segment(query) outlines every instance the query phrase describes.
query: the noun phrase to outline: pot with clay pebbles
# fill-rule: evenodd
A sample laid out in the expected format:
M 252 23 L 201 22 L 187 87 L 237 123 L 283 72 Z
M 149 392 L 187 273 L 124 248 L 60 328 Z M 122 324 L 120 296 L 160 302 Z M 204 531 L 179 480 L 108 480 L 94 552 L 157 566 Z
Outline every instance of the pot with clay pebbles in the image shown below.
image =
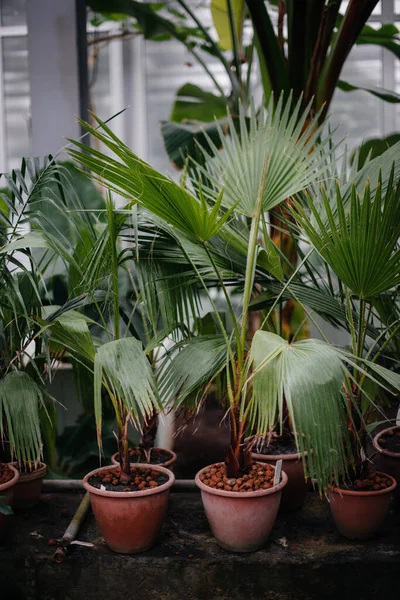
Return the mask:
M 21 461 L 12 463 L 13 466 L 19 471 L 20 475 L 19 480 L 14 490 L 13 508 L 20 510 L 24 510 L 35 506 L 39 501 L 41 492 L 42 482 L 47 472 L 46 464 L 42 462 Z
M 378 433 L 373 440 L 373 446 L 376 453 L 373 458 L 374 464 L 380 469 L 391 476 L 396 480 L 398 485 L 395 491 L 395 497 L 400 500 L 400 426 L 397 426 L 388 428 Z
M 369 539 L 377 533 L 384 521 L 388 511 L 392 495 L 397 485 L 394 477 L 369 468 L 352 483 L 344 483 L 332 488 L 328 492 L 328 498 L 334 520 L 340 534 L 349 539 L 360 540 Z
M 309 483 L 305 476 L 302 456 L 297 449 L 294 437 L 290 432 L 285 432 L 280 436 L 274 434 L 268 438 L 264 444 L 252 454 L 253 459 L 259 462 L 275 465 L 278 460 L 282 460 L 282 468 L 288 478 L 288 482 L 282 492 L 280 507 L 280 512 L 289 512 L 300 509 L 303 505 L 306 499 Z
M 18 470 L 10 464 L 0 463 L 0 544 L 3 539 L 12 514 L 12 505 L 15 487 L 18 482 L 20 476 Z
M 145 551 L 152 547 L 156 541 L 162 525 L 167 508 L 169 491 L 175 479 L 171 471 L 158 465 L 138 464 L 130 466 L 129 475 L 122 471 L 118 465 L 95 470 L 88 474 L 83 481 L 85 489 L 89 492 L 92 507 L 98 527 L 108 546 L 117 553 L 136 553 Z
M 287 482 L 287 475 L 282 471 L 280 482 L 274 485 L 275 466 L 254 462 L 247 467 L 236 477 L 228 477 L 225 463 L 219 463 L 206 467 L 197 473 L 195 480 L 201 492 L 204 509 L 213 534 L 219 545 L 225 549 L 237 552 L 249 552 L 258 550 L 264 545 L 268 538 L 276 519 L 282 491 Z

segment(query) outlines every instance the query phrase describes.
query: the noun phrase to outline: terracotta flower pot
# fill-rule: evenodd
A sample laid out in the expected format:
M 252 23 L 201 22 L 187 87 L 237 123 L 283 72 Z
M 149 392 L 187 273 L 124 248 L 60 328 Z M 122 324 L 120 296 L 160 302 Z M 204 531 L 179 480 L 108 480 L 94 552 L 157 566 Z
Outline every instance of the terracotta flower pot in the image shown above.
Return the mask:
M 168 476 L 168 481 L 158 487 L 141 491 L 123 492 L 104 491 L 91 486 L 87 481 L 94 475 L 98 475 L 102 470 L 118 469 L 118 466 L 97 469 L 87 474 L 83 480 L 84 487 L 90 494 L 91 506 L 101 533 L 109 547 L 116 552 L 129 554 L 146 551 L 154 545 L 163 523 L 167 508 L 169 491 L 176 478 L 171 471 L 158 465 L 150 465 L 138 463 L 134 466 L 144 469 L 158 471 Z
M 19 480 L 14 490 L 13 508 L 22 510 L 30 508 L 37 504 L 40 498 L 42 482 L 47 472 L 47 467 L 45 463 L 40 463 L 40 467 L 32 472 L 30 473 L 20 473 Z M 13 467 L 18 468 L 16 462 L 12 463 Z
M 373 438 L 373 449 L 379 453 L 373 457 L 373 462 L 381 471 L 390 475 L 395 479 L 398 485 L 394 493 L 396 498 L 400 499 L 400 453 L 390 451 L 386 449 L 379 444 L 379 440 L 383 435 L 389 431 L 400 431 L 400 426 L 393 426 L 381 431 Z
M 200 480 L 200 475 L 209 467 L 205 467 L 196 474 L 195 481 L 201 492 L 204 509 L 213 534 L 217 542 L 222 548 L 236 552 L 249 552 L 258 550 L 265 544 L 275 522 L 283 489 L 287 483 L 287 476 L 282 470 L 282 480 L 278 485 L 269 489 L 250 492 L 232 492 L 209 487 Z
M 9 464 L 10 469 L 14 472 L 14 476 L 11 480 L 6 483 L 0 485 L 0 502 L 1 502 L 10 506 L 12 505 L 15 487 L 18 481 L 20 476 L 19 472 L 16 468 Z M 10 516 L 0 513 L 0 542 L 4 537 L 5 533 L 10 520 Z
M 393 477 L 383 473 L 377 472 L 378 475 L 384 475 L 392 480 L 392 485 L 388 488 L 375 491 L 352 491 L 344 489 L 334 488 L 328 492 L 328 498 L 333 516 L 338 530 L 341 535 L 349 539 L 360 540 L 369 539 L 375 535 L 383 523 L 388 511 L 393 491 L 396 487 L 396 482 Z
M 305 501 L 309 487 L 309 481 L 305 479 L 303 464 L 300 453 L 275 455 L 252 453 L 253 460 L 274 465 L 278 460 L 282 460 L 282 469 L 286 474 L 288 478 L 288 482 L 282 492 L 280 507 L 280 512 L 290 512 L 301 508 Z
M 176 462 L 177 456 L 173 451 L 162 448 L 154 448 L 154 450 L 162 450 L 163 452 L 167 452 L 170 456 L 170 458 L 164 462 L 159 464 L 158 466 L 161 466 L 169 469 L 174 472 L 174 463 Z M 118 452 L 116 452 L 116 453 L 112 455 L 111 460 L 112 465 L 118 465 L 119 463 L 117 458 L 118 454 Z M 132 463 L 131 464 L 135 465 L 138 463 Z

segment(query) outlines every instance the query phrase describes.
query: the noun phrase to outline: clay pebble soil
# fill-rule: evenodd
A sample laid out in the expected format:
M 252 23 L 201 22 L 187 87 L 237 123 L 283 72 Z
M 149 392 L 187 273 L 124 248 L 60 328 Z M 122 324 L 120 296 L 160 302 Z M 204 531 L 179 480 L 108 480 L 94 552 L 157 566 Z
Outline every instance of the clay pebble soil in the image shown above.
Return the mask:
M 238 478 L 228 478 L 225 465 L 213 465 L 203 472 L 200 476 L 200 480 L 206 485 L 212 488 L 235 492 L 243 492 L 243 493 L 266 489 L 273 487 L 274 469 L 268 464 L 263 465 L 253 463 L 245 474 Z
M 89 479 L 89 484 L 99 489 L 104 489 L 108 491 L 123 492 L 141 491 L 154 488 L 160 486 L 168 481 L 168 476 L 155 470 L 131 467 L 129 482 L 121 482 L 120 478 L 121 474 L 119 469 L 105 469 Z

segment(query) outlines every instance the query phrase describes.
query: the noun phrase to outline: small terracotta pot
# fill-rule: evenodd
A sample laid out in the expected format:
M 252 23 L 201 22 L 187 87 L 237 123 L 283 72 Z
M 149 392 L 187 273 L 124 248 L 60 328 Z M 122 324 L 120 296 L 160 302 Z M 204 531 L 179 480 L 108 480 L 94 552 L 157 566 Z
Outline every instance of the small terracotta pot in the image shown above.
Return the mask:
M 304 504 L 309 487 L 309 480 L 305 479 L 303 464 L 300 453 L 291 454 L 273 455 L 253 453 L 252 456 L 253 460 L 268 464 L 275 465 L 278 460 L 282 460 L 282 469 L 286 474 L 288 478 L 288 482 L 284 489 L 283 488 L 279 512 L 289 512 L 300 509 Z
M 14 492 L 13 507 L 18 510 L 22 510 L 30 508 L 36 505 L 40 498 L 42 482 L 47 472 L 47 467 L 45 463 L 40 463 L 40 467 L 32 472 L 30 473 L 20 473 L 19 481 L 15 487 Z M 15 462 L 11 463 L 13 467 L 18 468 L 18 466 Z
M 171 471 L 158 465 L 150 465 L 138 463 L 134 466 L 141 469 L 158 471 L 168 476 L 168 481 L 160 486 L 142 491 L 122 492 L 103 491 L 90 485 L 88 481 L 93 475 L 97 475 L 104 470 L 118 469 L 118 466 L 105 467 L 94 470 L 85 476 L 82 483 L 89 493 L 93 512 L 101 534 L 110 548 L 116 552 L 130 554 L 146 551 L 154 545 L 163 523 L 167 508 L 169 491 L 176 478 Z
M 162 463 L 160 463 L 156 466 L 161 466 L 169 469 L 174 472 L 174 463 L 176 462 L 177 456 L 173 451 L 162 448 L 154 448 L 154 450 L 161 450 L 170 454 L 170 459 Z M 119 465 L 118 458 L 117 460 L 118 452 L 116 452 L 116 453 L 112 455 L 111 460 L 112 465 Z M 134 462 L 130 464 L 134 465 L 139 464 Z
M 19 479 L 20 475 L 19 471 L 14 467 L 10 463 L 9 468 L 14 472 L 14 476 L 11 480 L 6 483 L 0 485 L 0 502 L 1 502 L 10 506 L 12 505 L 15 487 Z M 0 541 L 3 539 L 6 532 L 6 529 L 10 521 L 10 516 L 0 513 Z
M 210 467 L 205 467 L 196 474 L 195 481 L 201 492 L 204 509 L 212 532 L 217 542 L 222 548 L 236 552 L 251 552 L 260 549 L 267 540 L 275 522 L 283 489 L 287 483 L 287 476 L 282 470 L 282 480 L 278 485 L 266 490 L 259 490 L 252 492 L 233 492 L 212 488 L 204 484 L 200 479 L 200 475 Z M 214 466 L 221 466 L 221 462 Z
M 393 491 L 396 487 L 396 482 L 393 477 L 377 471 L 377 475 L 383 475 L 392 479 L 392 485 L 388 488 L 382 490 L 372 491 L 354 491 L 338 488 L 334 488 L 328 492 L 328 498 L 335 523 L 340 534 L 348 539 L 359 540 L 369 539 L 375 535 L 383 523 L 388 511 Z
M 400 499 L 400 453 L 393 452 L 385 449 L 379 443 L 380 437 L 389 431 L 400 431 L 400 426 L 394 426 L 379 432 L 373 439 L 373 447 L 379 453 L 373 457 L 373 461 L 377 468 L 393 477 L 398 484 L 394 494 L 396 498 Z

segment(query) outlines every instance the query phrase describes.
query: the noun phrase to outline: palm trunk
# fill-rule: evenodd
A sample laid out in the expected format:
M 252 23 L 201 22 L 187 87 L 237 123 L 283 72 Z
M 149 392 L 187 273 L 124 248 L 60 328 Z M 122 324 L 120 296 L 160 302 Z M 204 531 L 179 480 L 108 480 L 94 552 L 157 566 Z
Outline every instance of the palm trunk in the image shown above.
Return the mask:
M 247 447 L 245 443 L 246 425 L 245 421 L 240 419 L 240 409 L 238 405 L 235 405 L 230 412 L 231 436 L 231 443 L 228 449 L 225 459 L 225 463 L 227 471 L 227 477 L 232 478 L 239 478 L 245 473 L 246 469 L 251 463 L 251 450 Z
M 158 423 L 158 415 L 156 410 L 154 410 L 145 420 L 143 427 L 143 431 L 139 445 L 140 451 L 144 453 L 146 457 L 151 449 L 154 448 L 156 435 L 157 435 Z
M 121 483 L 125 483 L 129 482 L 130 478 L 130 464 L 129 457 L 128 436 L 127 429 L 128 425 L 126 421 L 124 427 L 118 427 L 118 453 L 121 473 L 120 478 Z

